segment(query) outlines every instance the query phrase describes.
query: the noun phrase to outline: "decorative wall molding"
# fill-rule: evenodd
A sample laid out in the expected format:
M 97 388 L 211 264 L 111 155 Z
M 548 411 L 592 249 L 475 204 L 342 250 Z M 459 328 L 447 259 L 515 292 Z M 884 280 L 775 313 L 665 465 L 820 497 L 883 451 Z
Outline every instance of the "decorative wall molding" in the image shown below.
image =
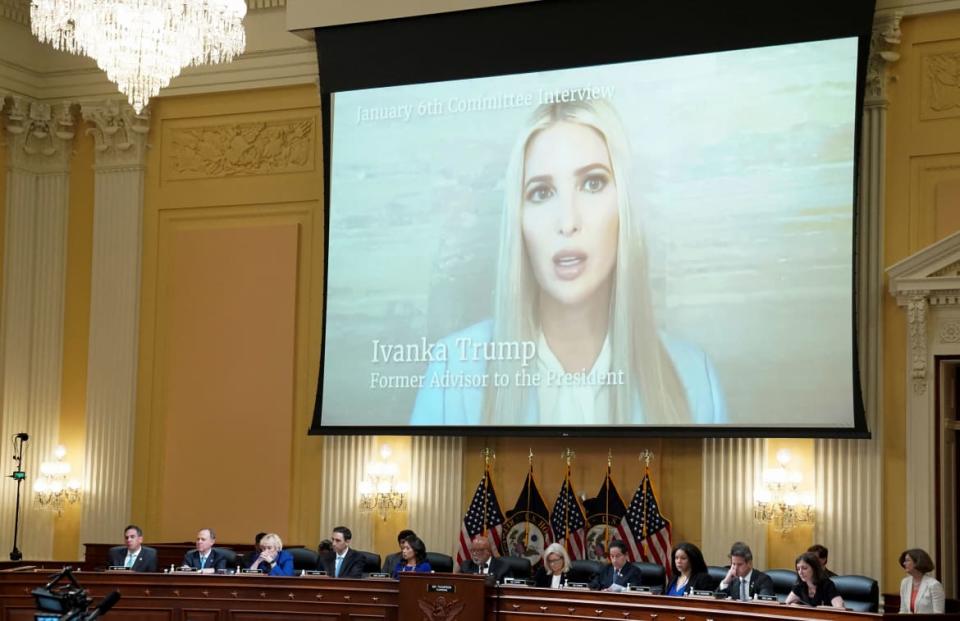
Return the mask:
M 75 134 L 74 119 L 74 106 L 70 101 L 53 104 L 40 102 L 21 97 L 12 97 L 9 105 L 5 109 L 9 149 L 9 166 L 37 173 L 52 172 L 56 173 L 65 172 L 69 169 L 69 158 L 72 151 L 72 142 Z
M 281 8 L 285 8 L 287 4 L 286 0 L 246 0 L 248 11 L 254 11 L 272 9 Z
M 900 56 L 898 49 L 901 42 L 900 23 L 904 14 L 895 11 L 884 15 L 878 15 L 875 19 L 871 42 L 871 48 L 867 71 L 865 105 L 870 105 L 871 100 L 886 99 L 887 67 L 899 60 Z
M 910 545 L 933 551 L 937 549 L 936 472 L 937 465 L 934 460 L 937 450 L 935 391 L 927 389 L 933 373 L 938 371 L 935 361 L 938 356 L 960 356 L 960 339 L 957 335 L 960 328 L 960 277 L 951 267 L 960 261 L 960 231 L 919 251 L 888 268 L 889 292 L 896 298 L 898 305 L 905 308 L 909 339 L 906 380 L 913 383 L 914 390 L 906 396 L 906 454 L 910 456 L 906 461 L 907 497 L 903 500 L 907 515 L 906 539 Z
M 923 59 L 923 65 L 922 78 L 925 103 L 930 112 L 937 113 L 942 117 L 946 111 L 951 117 L 960 114 L 960 51 L 952 51 L 944 53 L 927 55 Z
M 942 343 L 960 343 L 960 321 L 951 321 L 943 324 L 941 326 L 939 334 L 939 338 Z
M 146 162 L 147 136 L 150 129 L 150 107 L 145 108 L 141 114 L 137 114 L 126 101 L 116 100 L 109 100 L 99 104 L 87 103 L 81 104 L 81 112 L 84 120 L 91 124 L 86 133 L 93 136 L 95 141 L 96 166 L 100 168 L 109 167 L 144 167 Z
M 912 378 L 914 391 L 921 395 L 926 389 L 927 383 L 927 296 L 930 292 L 914 292 L 907 300 L 907 318 L 910 347 L 910 377 Z
M 170 129 L 164 133 L 163 143 L 166 156 L 161 176 L 166 181 L 241 176 L 295 172 L 307 172 L 315 170 L 316 117 L 299 118 L 259 122 L 249 122 L 197 127 Z
M 29 0 L 0 0 L 0 17 L 25 26 L 29 26 Z

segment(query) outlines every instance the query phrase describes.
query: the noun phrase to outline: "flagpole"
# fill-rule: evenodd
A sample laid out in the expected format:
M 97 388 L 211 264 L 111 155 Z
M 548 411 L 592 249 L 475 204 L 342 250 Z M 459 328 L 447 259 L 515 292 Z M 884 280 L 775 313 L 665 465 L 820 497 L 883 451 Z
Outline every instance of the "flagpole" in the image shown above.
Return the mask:
M 529 450 L 529 457 L 528 455 L 529 467 L 526 489 L 527 493 L 526 502 L 526 509 L 528 513 L 530 511 L 531 487 L 533 472 L 533 453 L 532 446 Z M 524 546 L 525 550 L 529 545 L 529 519 L 525 520 Z
M 571 464 L 572 460 L 575 456 L 575 452 L 571 449 L 567 447 L 561 456 L 566 462 L 566 472 L 564 484 L 562 488 L 561 493 L 567 496 L 573 496 L 570 492 L 570 482 Z M 569 518 L 570 506 L 569 498 L 564 498 L 564 548 L 569 551 Z
M 490 462 L 493 451 L 487 447 L 480 451 L 484 458 L 483 499 L 482 530 L 482 534 L 486 539 L 488 529 L 489 487 L 489 476 Z
M 610 482 L 612 459 L 612 449 L 608 449 L 607 472 L 605 483 L 605 504 L 604 515 L 609 517 L 609 506 Z M 604 552 L 608 551 L 609 547 L 609 527 L 604 527 Z
M 644 476 L 641 483 L 642 503 L 642 523 L 641 536 L 643 541 L 646 542 L 648 535 L 648 531 L 649 527 L 647 519 L 647 486 L 649 486 L 649 464 L 653 457 L 653 453 L 648 449 L 644 449 L 639 459 L 645 463 Z

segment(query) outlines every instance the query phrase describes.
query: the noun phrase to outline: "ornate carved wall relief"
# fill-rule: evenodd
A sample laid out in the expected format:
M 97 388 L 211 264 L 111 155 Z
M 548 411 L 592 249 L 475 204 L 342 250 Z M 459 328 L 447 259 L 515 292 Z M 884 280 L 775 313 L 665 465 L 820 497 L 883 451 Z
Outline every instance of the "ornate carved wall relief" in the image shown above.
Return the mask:
M 316 120 L 313 116 L 289 119 L 258 122 L 245 122 L 195 127 L 176 127 L 164 132 L 163 144 L 166 155 L 163 168 L 163 180 L 182 180 L 314 171 L 315 167 Z

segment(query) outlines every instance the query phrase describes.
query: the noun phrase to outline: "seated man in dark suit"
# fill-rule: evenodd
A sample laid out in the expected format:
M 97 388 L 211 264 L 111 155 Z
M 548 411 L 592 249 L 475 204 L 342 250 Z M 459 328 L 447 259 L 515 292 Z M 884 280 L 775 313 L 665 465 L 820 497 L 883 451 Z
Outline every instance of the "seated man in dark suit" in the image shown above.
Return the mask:
M 593 590 L 600 590 L 616 592 L 624 591 L 628 585 L 639 585 L 642 578 L 640 570 L 633 565 L 627 563 L 627 547 L 625 543 L 619 540 L 612 540 L 608 546 L 608 556 L 610 563 L 592 577 L 589 587 Z
M 822 569 L 827 577 L 834 577 L 838 575 L 827 568 L 828 554 L 828 549 L 824 546 L 820 544 L 814 544 L 806 550 L 809 552 L 815 553 L 820 561 Z
M 214 530 L 209 528 L 205 528 L 198 531 L 196 542 L 196 549 L 186 553 L 183 562 L 183 568 L 190 568 L 195 569 L 204 573 L 213 573 L 226 568 L 226 557 L 221 553 L 213 549 L 216 539 Z
M 399 563 L 402 557 L 400 552 L 398 552 L 387 555 L 382 567 L 382 572 L 388 574 L 392 573 L 397 564 Z M 409 529 L 404 529 L 398 532 L 397 538 L 398 548 L 401 548 L 404 541 L 411 536 L 416 536 L 415 532 Z
M 122 566 L 136 572 L 157 572 L 157 553 L 155 549 L 141 545 L 143 541 L 142 529 L 135 525 L 128 525 L 124 530 L 125 546 L 118 546 L 110 549 L 108 562 L 110 567 L 118 567 Z
M 320 557 L 318 564 L 318 569 L 325 571 L 328 576 L 338 578 L 362 578 L 364 559 L 362 555 L 349 547 L 352 539 L 352 532 L 346 526 L 338 526 L 332 531 L 331 540 L 334 555 L 330 557 Z
M 494 575 L 497 583 L 501 583 L 505 577 L 512 577 L 511 569 L 503 560 L 492 556 L 492 547 L 488 537 L 478 534 L 470 543 L 471 558 L 464 561 L 459 568 L 460 573 Z
M 773 580 L 761 571 L 753 569 L 752 562 L 753 558 L 751 549 L 744 542 L 735 542 L 731 548 L 730 556 L 731 567 L 719 586 L 718 591 L 725 592 L 729 597 L 739 600 L 747 600 L 752 599 L 757 595 L 775 595 Z

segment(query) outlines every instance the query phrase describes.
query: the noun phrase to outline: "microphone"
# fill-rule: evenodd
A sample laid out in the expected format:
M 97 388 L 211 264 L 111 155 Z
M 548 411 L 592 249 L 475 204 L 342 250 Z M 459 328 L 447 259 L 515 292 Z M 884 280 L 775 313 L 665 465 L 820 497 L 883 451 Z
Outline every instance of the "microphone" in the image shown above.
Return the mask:
M 28 441 L 29 439 L 29 435 L 24 432 L 20 432 L 22 433 L 17 433 L 15 437 L 19 439 L 23 442 Z
M 96 609 L 84 617 L 84 621 L 93 621 L 106 613 L 121 599 L 121 595 L 119 591 L 113 591 L 104 598 Z

